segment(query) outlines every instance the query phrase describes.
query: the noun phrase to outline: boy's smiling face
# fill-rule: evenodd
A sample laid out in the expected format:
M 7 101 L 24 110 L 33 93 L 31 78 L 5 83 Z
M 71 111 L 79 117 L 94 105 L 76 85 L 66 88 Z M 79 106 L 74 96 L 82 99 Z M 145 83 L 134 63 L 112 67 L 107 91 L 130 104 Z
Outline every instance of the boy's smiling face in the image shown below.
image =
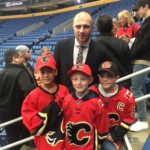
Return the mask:
M 77 93 L 83 93 L 87 91 L 85 90 L 87 90 L 89 85 L 92 81 L 92 78 L 88 76 L 83 73 L 79 72 L 75 72 L 71 75 L 71 79 L 73 87 Z
M 42 67 L 39 71 L 40 81 L 41 79 L 42 84 L 47 85 L 51 84 L 54 80 L 54 79 L 57 74 L 57 70 L 52 69 L 48 67 Z
M 114 75 L 106 71 L 102 71 L 98 76 L 99 76 L 99 83 L 100 83 L 102 87 L 105 92 L 110 92 L 114 90 L 116 83 L 115 83 L 117 79 L 117 76 Z

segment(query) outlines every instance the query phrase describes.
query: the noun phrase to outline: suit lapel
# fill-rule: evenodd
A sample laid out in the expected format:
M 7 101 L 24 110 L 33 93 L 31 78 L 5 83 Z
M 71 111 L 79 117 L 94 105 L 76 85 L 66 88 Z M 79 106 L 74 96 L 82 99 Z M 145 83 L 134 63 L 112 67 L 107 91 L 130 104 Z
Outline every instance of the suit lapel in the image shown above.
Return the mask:
M 68 41 L 68 45 L 67 46 L 68 48 L 67 53 L 68 51 L 66 59 L 68 58 L 68 62 L 69 64 L 67 65 L 73 66 L 73 58 L 74 44 L 74 39 L 72 39 Z
M 93 44 L 93 40 L 91 39 L 88 52 L 87 57 L 85 63 L 88 64 L 90 62 L 92 61 L 90 59 L 92 58 L 92 54 L 94 49 Z M 93 57 L 93 59 L 94 59 L 94 58 Z

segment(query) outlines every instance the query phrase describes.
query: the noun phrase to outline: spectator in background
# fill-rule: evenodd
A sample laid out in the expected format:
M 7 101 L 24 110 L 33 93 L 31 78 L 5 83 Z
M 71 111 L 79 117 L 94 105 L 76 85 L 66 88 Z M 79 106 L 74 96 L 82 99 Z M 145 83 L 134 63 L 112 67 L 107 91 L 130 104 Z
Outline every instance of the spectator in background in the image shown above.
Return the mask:
M 113 27 L 112 31 L 114 36 L 116 37 L 117 35 L 118 30 L 119 26 L 118 20 L 115 18 L 113 18 L 112 22 L 113 20 Z
M 93 26 L 93 22 L 92 17 L 89 13 L 85 12 L 81 12 L 77 14 L 76 14 L 73 21 L 73 28 L 75 36 L 74 38 L 69 39 L 65 39 L 58 42 L 55 47 L 54 56 L 56 60 L 58 67 L 58 76 L 57 81 L 65 85 L 69 88 L 70 92 L 72 89 L 72 87 L 70 79 L 66 77 L 68 72 L 74 64 L 81 63 L 85 63 L 89 65 L 92 69 L 92 75 L 94 79 L 93 82 L 94 83 L 98 82 L 97 71 L 97 70 L 99 63 L 105 60 L 109 59 L 109 55 L 106 50 L 101 43 L 96 42 L 90 38 Z
M 23 55 L 21 56 L 25 59 L 24 60 L 23 64 L 25 68 L 29 75 L 31 81 L 35 86 L 36 87 L 37 86 L 35 77 L 34 76 L 33 69 L 29 62 L 31 58 L 31 52 L 29 48 L 27 46 L 23 45 L 20 45 L 16 47 L 16 51 L 21 55 Z
M 23 56 L 17 53 L 18 52 L 14 49 L 10 49 L 5 52 L 4 56 L 4 60 L 6 64 L 6 66 L 0 72 L 0 119 L 1 123 L 4 122 L 14 119 L 21 116 L 21 106 L 24 99 L 27 94 L 35 87 L 33 83 L 31 83 L 30 79 L 27 72 L 26 71 L 23 66 L 24 65 L 20 65 L 24 60 Z M 7 133 L 8 141 L 9 144 L 13 142 L 15 142 L 29 136 L 29 134 L 23 125 L 21 121 L 17 123 L 13 124 L 5 128 Z M 11 148 L 11 150 L 20 150 L 21 145 L 14 148 Z
M 140 25 L 142 24 L 143 20 L 143 18 L 140 18 L 136 7 L 137 6 L 133 5 L 132 13 L 134 21 Z
M 136 23 L 135 23 L 134 19 L 132 15 L 132 13 L 131 13 L 127 10 L 123 10 L 119 12 L 118 15 L 119 26 L 120 26 L 117 33 L 117 37 L 121 38 L 127 42 L 128 44 L 130 41 L 130 39 L 134 38 L 136 36 L 136 32 L 137 32 L 140 26 Z
M 131 53 L 134 60 L 133 72 L 136 72 L 146 68 L 150 66 L 150 1 L 148 0 L 139 0 L 136 6 L 138 11 L 140 18 L 144 18 L 144 21 L 141 26 L 136 35 L 136 36 L 135 40 L 131 49 Z M 137 108 L 139 120 L 134 124 L 131 126 L 130 130 L 135 131 L 140 131 L 148 128 L 147 115 L 146 104 L 146 100 L 142 100 L 144 101 L 137 102 Z M 131 90 L 136 98 L 140 97 L 144 95 L 143 91 L 145 87 L 145 80 L 148 74 L 148 72 L 142 74 L 132 78 L 132 83 Z
M 113 22 L 111 17 L 107 15 L 101 15 L 97 17 L 96 22 L 97 31 L 100 33 L 100 37 L 99 35 L 96 40 L 101 42 L 110 54 L 111 54 L 114 61 L 115 62 L 117 63 L 119 68 L 120 76 L 121 77 L 125 76 L 131 73 L 132 71 L 132 67 L 131 60 L 132 62 L 131 53 L 128 44 L 124 41 L 123 40 L 116 37 L 115 38 L 112 32 L 113 26 Z M 128 88 L 130 87 L 130 80 L 127 80 L 123 82 L 120 84 Z
M 42 54 L 40 55 L 45 54 L 52 54 L 51 49 L 48 47 L 43 47 L 41 50 L 41 51 Z

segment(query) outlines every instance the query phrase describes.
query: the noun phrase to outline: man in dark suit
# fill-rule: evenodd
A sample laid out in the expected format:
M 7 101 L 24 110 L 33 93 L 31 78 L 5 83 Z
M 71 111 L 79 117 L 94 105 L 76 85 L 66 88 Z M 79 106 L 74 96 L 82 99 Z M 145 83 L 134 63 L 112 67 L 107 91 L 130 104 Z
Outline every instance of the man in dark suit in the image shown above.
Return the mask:
M 86 12 L 80 12 L 74 17 L 73 24 L 73 28 L 75 36 L 74 38 L 62 40 L 57 43 L 55 48 L 54 55 L 55 58 L 58 66 L 58 78 L 57 78 L 59 83 L 66 85 L 69 88 L 70 92 L 72 88 L 71 83 L 68 77 L 67 78 L 67 73 L 71 68 L 74 64 L 78 63 L 78 58 L 79 52 L 82 46 L 82 62 L 79 63 L 85 63 L 89 65 L 91 67 L 92 71 L 93 79 L 94 77 L 93 83 L 97 83 L 98 82 L 98 78 L 97 76 L 98 72 L 98 68 L 99 64 L 106 60 L 109 60 L 110 58 L 109 54 L 108 54 L 106 49 L 102 46 L 101 45 L 103 44 L 98 43 L 92 39 L 90 38 L 93 26 L 93 22 L 92 18 L 90 14 Z

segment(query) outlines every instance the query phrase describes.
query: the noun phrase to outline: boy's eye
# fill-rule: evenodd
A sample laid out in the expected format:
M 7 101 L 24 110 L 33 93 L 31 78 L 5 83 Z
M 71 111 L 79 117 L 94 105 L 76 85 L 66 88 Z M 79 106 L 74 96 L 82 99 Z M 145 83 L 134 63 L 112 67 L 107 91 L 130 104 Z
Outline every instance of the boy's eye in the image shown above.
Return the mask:
M 75 81 L 78 79 L 74 78 L 71 80 Z
M 84 78 L 81 78 L 82 81 L 86 81 L 88 79 Z
M 106 72 L 99 74 L 99 76 L 103 78 L 103 77 L 112 78 L 114 77 L 114 75 L 110 73 L 104 73 Z
M 79 78 L 81 79 L 77 78 L 72 78 L 73 81 L 78 81 L 76 80 L 85 81 L 88 79 L 84 78 Z
M 53 73 L 53 71 L 51 70 L 42 70 L 41 72 L 42 74 L 47 73 Z

